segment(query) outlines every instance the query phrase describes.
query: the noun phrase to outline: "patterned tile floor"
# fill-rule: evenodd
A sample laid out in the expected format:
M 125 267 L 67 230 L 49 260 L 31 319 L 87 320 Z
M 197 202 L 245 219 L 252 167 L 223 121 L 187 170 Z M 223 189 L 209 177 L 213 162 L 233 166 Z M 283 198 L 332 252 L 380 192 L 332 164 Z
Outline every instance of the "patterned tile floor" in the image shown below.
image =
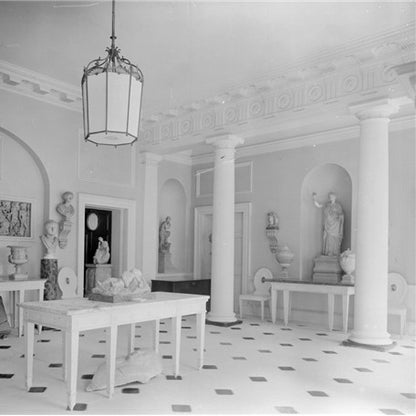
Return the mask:
M 85 389 L 98 365 L 102 363 L 105 351 L 104 330 L 88 331 L 81 335 L 76 407 L 73 412 L 88 414 L 179 414 L 183 413 L 206 414 L 367 414 L 389 415 L 415 414 L 415 336 L 396 339 L 397 345 L 386 353 L 342 346 L 340 342 L 347 337 L 339 331 L 330 332 L 310 326 L 293 324 L 287 328 L 253 318 L 244 320 L 241 325 L 225 328 L 207 325 L 205 365 L 199 372 L 195 367 L 197 360 L 194 317 L 185 317 L 183 321 L 181 361 L 181 377 L 173 377 L 172 347 L 169 321 L 162 322 L 160 351 L 164 372 L 146 384 L 134 383 L 116 388 L 113 399 L 107 399 L 104 391 L 86 392 Z M 30 392 L 26 392 L 24 386 L 24 338 L 17 338 L 15 333 L 0 341 L 0 414 L 66 414 L 66 393 L 62 378 L 61 335 L 59 331 L 47 330 L 36 336 L 34 366 L 34 385 Z M 150 348 L 151 325 L 146 323 L 136 328 L 136 348 Z M 123 355 L 128 331 L 122 327 L 119 332 L 118 355 Z

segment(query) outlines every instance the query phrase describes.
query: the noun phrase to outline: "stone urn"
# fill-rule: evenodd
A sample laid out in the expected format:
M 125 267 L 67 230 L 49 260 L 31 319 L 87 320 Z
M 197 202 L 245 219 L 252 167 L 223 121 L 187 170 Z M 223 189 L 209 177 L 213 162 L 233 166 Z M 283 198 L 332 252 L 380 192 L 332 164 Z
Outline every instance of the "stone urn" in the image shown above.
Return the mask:
M 20 280 L 28 278 L 28 274 L 23 271 L 23 265 L 28 262 L 27 247 L 25 246 L 17 246 L 10 245 L 6 247 L 8 247 L 12 251 L 8 257 L 8 261 L 15 266 L 15 272 L 10 275 L 13 279 Z
M 340 265 L 342 269 L 345 273 L 342 277 L 341 283 L 350 284 L 354 283 L 354 276 L 351 274 L 354 272 L 356 264 L 355 259 L 355 254 L 349 249 L 340 254 L 340 260 L 339 258 Z
M 282 269 L 279 275 L 279 278 L 283 279 L 287 279 L 289 277 L 288 270 L 289 267 L 293 261 L 294 257 L 294 253 L 291 251 L 287 245 L 279 245 L 276 252 L 275 256 Z

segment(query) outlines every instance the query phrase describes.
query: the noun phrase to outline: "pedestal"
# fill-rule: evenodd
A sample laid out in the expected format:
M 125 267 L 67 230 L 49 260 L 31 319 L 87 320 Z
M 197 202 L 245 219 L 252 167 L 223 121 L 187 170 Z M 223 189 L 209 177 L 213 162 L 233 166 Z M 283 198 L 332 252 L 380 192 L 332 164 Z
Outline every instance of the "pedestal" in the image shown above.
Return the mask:
M 97 281 L 101 282 L 107 279 L 112 277 L 112 264 L 86 264 L 87 269 L 86 270 L 85 294 L 85 295 L 89 295 L 92 291 L 95 286 Z
M 171 253 L 160 253 L 159 251 L 158 264 L 158 273 L 177 273 L 177 269 L 173 266 L 173 264 L 171 260 Z
M 338 256 L 322 256 L 316 257 L 314 260 L 313 279 L 312 277 L 313 282 L 320 283 L 330 283 L 335 284 L 340 282 L 342 274 L 342 270 L 340 265 Z
M 44 291 L 44 300 L 50 300 L 61 299 L 62 295 L 62 292 L 57 282 L 58 270 L 58 259 L 47 259 L 43 258 L 45 259 L 41 259 L 41 279 L 46 279 Z

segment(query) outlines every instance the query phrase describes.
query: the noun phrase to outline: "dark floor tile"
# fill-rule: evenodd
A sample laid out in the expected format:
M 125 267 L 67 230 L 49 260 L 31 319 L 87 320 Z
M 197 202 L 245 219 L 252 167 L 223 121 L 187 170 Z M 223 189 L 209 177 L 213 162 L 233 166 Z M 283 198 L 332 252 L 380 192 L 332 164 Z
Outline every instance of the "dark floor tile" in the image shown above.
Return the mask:
M 275 333 L 267 332 L 263 332 L 264 335 L 275 335 Z
M 221 395 L 232 395 L 234 394 L 232 390 L 230 389 L 215 389 L 216 394 Z
M 173 404 L 171 407 L 173 412 L 192 412 L 191 406 L 190 405 L 178 404 Z
M 267 379 L 265 377 L 259 376 L 253 376 L 249 377 L 251 381 L 256 382 L 267 382 Z
M 0 349 L 8 349 L 12 347 L 9 345 L 0 345 Z
M 402 393 L 400 394 L 407 398 L 412 399 L 416 399 L 416 393 Z
M 79 337 L 83 337 L 86 335 L 82 333 L 81 334 L 80 332 Z
M 415 347 L 414 346 L 406 345 L 401 346 L 404 348 L 411 349 L 415 349 Z
M 220 342 L 220 345 L 232 345 L 232 343 L 228 342 Z
M 219 368 L 215 365 L 203 365 L 203 367 L 201 368 L 206 369 L 217 369 Z
M 19 358 L 24 358 L 25 356 L 25 354 L 23 354 L 19 356 L 21 357 Z M 35 355 L 36 354 L 33 354 L 33 358 Z
M 160 341 L 160 344 L 171 344 L 171 341 Z
M 5 373 L 0 373 L 0 379 L 9 379 L 13 377 L 14 375 L 15 374 Z
M 134 351 L 137 351 L 141 349 L 141 347 L 134 347 Z
M 334 378 L 335 381 L 342 384 L 342 383 L 347 384 L 352 384 L 352 381 L 348 379 L 344 378 Z
M 42 393 L 48 388 L 44 387 L 31 387 L 28 392 L 33 393 Z
M 236 357 L 232 357 L 232 359 L 237 360 L 247 360 L 247 358 L 242 356 L 234 356 Z
M 40 339 L 36 341 L 39 343 L 46 343 L 50 342 L 50 339 Z
M 404 355 L 402 353 L 393 351 L 394 352 L 389 352 L 389 354 L 394 355 Z
M 281 331 L 292 331 L 292 329 L 290 328 L 284 327 L 279 329 L 283 330 Z
M 326 336 L 329 334 L 325 333 L 316 333 L 316 335 L 321 336 Z
M 221 332 L 219 331 L 211 331 L 208 333 L 213 334 L 221 334 Z
M 322 351 L 326 354 L 337 354 L 337 352 L 330 350 L 324 350 Z
M 100 340 L 97 342 L 102 343 L 106 343 L 106 340 Z
M 196 336 L 188 336 L 186 338 L 191 339 L 195 339 L 198 337 Z
M 135 335 L 135 338 L 141 338 L 141 335 Z
M 275 408 L 279 413 L 286 414 L 295 414 L 299 413 L 292 407 L 288 406 L 276 406 Z
M 61 363 L 52 363 L 48 365 L 50 366 L 48 367 L 53 368 L 60 368 L 64 365 Z
M 294 344 L 286 343 L 282 343 L 279 345 L 283 346 L 292 347 L 293 345 Z
M 383 414 L 390 415 L 402 415 L 405 414 L 396 409 L 379 409 Z
M 125 387 L 127 388 L 122 388 L 121 392 L 125 394 L 137 394 L 139 393 L 139 389 L 137 388 L 129 387 Z
M 105 354 L 94 354 L 90 357 L 93 358 L 105 358 Z
M 141 325 L 135 325 L 135 328 L 141 328 Z M 164 324 L 164 322 L 160 322 L 160 324 Z
M 196 348 L 193 348 L 193 351 L 200 351 Z M 204 347 L 204 352 L 206 352 L 206 350 Z
M 309 338 L 299 338 L 299 340 L 304 341 L 313 341 Z
M 166 330 L 159 330 L 159 333 L 168 333 L 168 331 Z
M 241 330 L 241 327 L 230 327 L 231 330 Z
M 283 371 L 295 371 L 295 369 L 293 367 L 289 366 L 279 366 L 278 368 Z
M 88 380 L 89 380 L 93 379 L 94 375 L 95 374 L 85 374 L 81 376 L 81 379 Z
M 257 350 L 261 353 L 270 353 L 273 351 L 265 349 L 259 349 L 261 350 Z
M 87 404 L 85 403 L 76 403 L 73 409 L 73 411 L 85 411 L 87 408 Z
M 310 358 L 306 357 L 307 358 L 301 358 L 305 361 L 312 362 L 317 362 L 318 360 L 314 358 Z
M 373 361 L 380 363 L 390 363 L 390 361 L 382 359 L 373 359 Z
M 169 380 L 182 380 L 182 376 L 179 376 L 181 375 L 175 377 L 174 375 L 166 375 L 166 379 Z
M 256 323 L 250 323 L 250 326 L 260 326 L 260 324 Z
M 165 359 L 172 359 L 173 358 L 172 355 L 162 355 L 162 358 Z
M 373 371 L 367 368 L 356 368 L 354 369 L 360 372 L 371 372 Z
M 314 397 L 329 397 L 325 392 L 321 391 L 308 391 L 309 394 Z
M 243 337 L 244 340 L 253 340 L 256 338 L 252 337 Z
M 189 326 L 183 326 L 180 328 L 185 329 L 191 329 L 191 327 Z

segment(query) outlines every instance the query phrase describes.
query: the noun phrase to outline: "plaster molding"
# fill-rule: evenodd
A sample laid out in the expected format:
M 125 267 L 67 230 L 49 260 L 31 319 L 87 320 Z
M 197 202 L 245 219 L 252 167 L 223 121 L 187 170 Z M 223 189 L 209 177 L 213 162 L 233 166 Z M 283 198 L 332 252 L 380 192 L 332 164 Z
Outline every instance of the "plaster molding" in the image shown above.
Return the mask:
M 0 60 L 0 89 L 5 90 L 32 98 L 44 102 L 67 109 L 72 111 L 81 112 L 81 88 L 65 83 L 44 75 L 10 63 Z
M 405 105 L 410 103 L 412 101 L 406 97 L 401 97 L 393 99 L 386 97 L 383 98 L 373 100 L 368 100 L 357 103 L 353 103 L 349 107 L 352 113 L 356 115 L 360 120 L 375 118 L 389 118 L 393 114 L 397 113 L 401 105 Z
M 191 166 L 192 164 L 191 150 L 187 151 L 170 154 L 168 154 L 163 156 L 163 160 L 169 161 L 175 163 Z

